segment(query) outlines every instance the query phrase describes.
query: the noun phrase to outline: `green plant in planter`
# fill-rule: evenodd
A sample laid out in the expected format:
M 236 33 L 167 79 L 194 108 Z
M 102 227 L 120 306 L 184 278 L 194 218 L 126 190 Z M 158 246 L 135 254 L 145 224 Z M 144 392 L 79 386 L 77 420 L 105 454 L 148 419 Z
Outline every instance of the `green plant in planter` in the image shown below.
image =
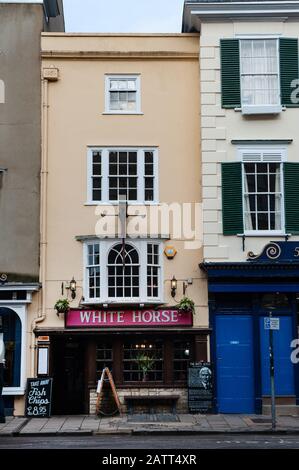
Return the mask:
M 67 313 L 70 307 L 70 303 L 69 303 L 68 299 L 59 299 L 56 303 L 54 307 L 56 309 L 57 313 Z
M 187 297 L 183 297 L 177 306 L 179 310 L 186 312 L 190 312 L 191 311 L 193 315 L 195 312 L 195 302 Z
M 155 362 L 155 357 L 151 356 L 150 356 L 144 353 L 141 353 L 137 355 L 136 359 L 139 369 L 141 369 L 143 374 L 143 381 L 146 381 L 146 377 L 148 372 L 153 369 Z

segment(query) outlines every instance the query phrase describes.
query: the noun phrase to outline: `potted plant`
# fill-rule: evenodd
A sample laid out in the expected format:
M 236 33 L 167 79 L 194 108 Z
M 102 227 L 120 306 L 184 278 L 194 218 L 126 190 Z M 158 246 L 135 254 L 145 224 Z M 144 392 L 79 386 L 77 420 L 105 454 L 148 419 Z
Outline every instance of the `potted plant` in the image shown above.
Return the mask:
M 140 353 L 137 357 L 136 359 L 139 369 L 141 369 L 143 374 L 143 378 L 142 380 L 144 383 L 147 379 L 147 373 L 154 368 L 155 358 L 144 353 Z
M 195 312 L 195 302 L 187 297 L 183 297 L 177 306 L 180 311 L 189 312 L 191 311 L 193 315 Z
M 70 303 L 69 303 L 68 299 L 59 299 L 56 303 L 54 307 L 56 309 L 57 313 L 58 314 L 63 313 L 67 313 L 70 307 Z

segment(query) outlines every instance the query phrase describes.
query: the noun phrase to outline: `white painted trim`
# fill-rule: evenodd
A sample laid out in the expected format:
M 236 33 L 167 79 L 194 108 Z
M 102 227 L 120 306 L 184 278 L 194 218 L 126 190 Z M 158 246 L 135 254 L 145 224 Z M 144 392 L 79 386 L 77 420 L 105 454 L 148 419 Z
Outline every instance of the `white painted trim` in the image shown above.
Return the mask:
M 0 307 L 9 309 L 16 313 L 19 318 L 21 322 L 21 356 L 20 387 L 3 387 L 3 396 L 14 395 L 24 395 L 26 386 L 26 374 L 27 340 L 27 305 L 14 305 L 0 302 Z
M 92 147 L 88 146 L 87 151 L 87 200 L 85 205 L 118 205 L 118 201 L 109 201 L 109 186 L 108 182 L 109 174 L 109 152 L 115 151 L 118 152 L 124 151 L 131 152 L 137 152 L 137 175 L 138 179 L 137 186 L 137 201 L 128 201 L 128 205 L 159 205 L 159 151 L 157 147 L 107 147 Z M 92 197 L 92 160 L 93 152 L 100 152 L 102 157 L 102 201 L 94 201 Z M 145 201 L 144 186 L 144 160 L 145 152 L 153 152 L 154 160 L 154 201 Z
M 256 34 L 258 33 L 252 34 L 246 34 L 238 33 L 240 34 L 235 34 L 235 38 L 238 39 L 278 39 L 284 35 L 282 33 L 268 34 Z
M 245 9 L 234 9 L 234 10 L 226 8 L 229 4 L 223 4 L 215 3 L 215 8 L 217 8 L 218 6 L 218 10 L 197 10 L 191 10 L 190 14 L 196 16 L 198 15 L 203 18 L 206 16 L 216 16 L 214 17 L 223 16 L 229 16 L 238 15 L 242 16 L 246 15 L 248 17 L 251 15 L 266 16 L 275 14 L 284 15 L 288 15 L 296 13 L 299 14 L 299 8 L 295 8 L 291 10 L 288 10 L 284 8 L 281 8 L 282 2 L 278 3 L 278 8 L 274 9 L 248 9 L 249 4 L 252 8 L 256 3 L 258 6 L 259 2 L 247 2 L 250 4 L 244 3 L 236 3 L 233 5 L 244 5 Z M 219 6 L 224 9 L 219 10 Z M 274 6 L 273 2 L 271 6 Z M 295 4 L 298 2 L 294 2 Z M 271 2 L 268 3 L 271 4 Z
M 284 232 L 282 231 L 244 231 L 244 235 L 247 236 L 257 236 L 255 237 L 266 236 L 270 237 L 273 236 L 283 236 Z
M 280 75 L 280 56 L 279 41 L 277 36 L 272 37 L 276 42 L 277 64 L 277 74 L 272 74 L 277 76 L 277 82 L 279 102 L 275 105 L 242 105 L 242 98 L 243 95 L 242 90 L 242 84 L 241 61 L 241 46 L 240 42 L 243 40 L 265 40 L 270 38 L 263 35 L 257 37 L 255 36 L 239 37 L 239 53 L 240 75 L 240 84 L 241 106 L 241 111 L 243 115 L 269 114 L 278 114 L 282 111 L 281 98 Z
M 287 160 L 287 147 L 283 146 L 271 145 L 248 145 L 244 146 L 237 146 L 237 158 L 242 164 L 242 197 L 243 215 L 243 219 L 244 235 L 249 236 L 283 236 L 285 233 L 285 215 L 284 192 L 284 167 L 283 163 Z M 244 153 L 248 152 L 257 153 L 262 153 L 268 150 L 271 151 L 275 150 L 277 152 L 281 153 L 281 160 L 280 162 L 273 160 L 272 164 L 273 163 L 279 163 L 281 167 L 280 178 L 281 204 L 281 230 L 266 231 L 252 230 L 245 230 L 245 222 L 244 199 L 244 163 L 250 163 L 250 161 L 243 161 L 243 157 Z M 252 160 L 252 163 L 271 163 L 271 161 L 264 162 L 263 159 L 259 162 Z
M 164 276 L 163 267 L 163 241 L 159 239 L 143 238 L 145 239 L 128 239 L 126 242 L 134 247 L 138 251 L 139 257 L 139 268 L 140 266 L 139 276 L 140 280 L 139 285 L 139 298 L 108 298 L 108 255 L 112 247 L 122 242 L 120 239 L 108 239 L 100 240 L 96 238 L 95 239 L 87 241 L 83 243 L 83 287 L 84 305 L 93 304 L 117 304 L 121 303 L 125 304 L 154 303 L 160 304 L 163 303 L 164 296 L 163 283 Z M 87 264 L 88 246 L 93 244 L 97 242 L 100 246 L 100 298 L 89 298 Z M 159 259 L 160 263 L 159 278 L 159 298 L 153 298 L 147 297 L 147 243 L 159 245 Z
M 108 112 L 103 112 L 102 115 L 138 115 L 136 116 L 144 115 L 144 113 L 142 112 L 137 112 L 133 111 L 131 112 L 127 111 L 121 112 L 123 111 L 106 111 Z
M 0 285 L 0 291 L 23 291 L 36 292 L 40 290 L 41 286 L 42 285 L 36 284 L 29 284 L 27 285 L 22 283 L 22 284 L 7 283 L 3 285 Z M 1 300 L 0 303 L 1 305 Z
M 115 114 L 119 115 L 122 114 L 126 115 L 135 114 L 143 114 L 141 111 L 141 79 L 140 74 L 105 74 L 105 109 L 104 114 Z M 122 111 L 120 110 L 110 110 L 110 81 L 113 80 L 136 80 L 136 110 L 131 112 L 127 110 Z
M 243 162 L 243 154 L 246 153 L 262 153 L 268 151 L 275 151 L 280 153 L 281 155 L 281 162 L 283 162 L 287 161 L 287 146 L 278 145 L 272 144 L 261 144 L 255 145 L 257 144 L 249 145 L 251 144 L 247 144 L 245 145 L 238 145 L 237 148 L 237 160 Z M 277 161 L 273 160 L 273 162 L 269 161 L 265 162 L 261 160 L 260 164 L 261 163 L 278 163 Z M 253 160 L 252 159 L 252 163 L 258 163 Z
M 280 105 L 265 105 L 261 106 L 253 105 L 243 105 L 241 109 L 243 115 L 247 115 L 268 114 L 278 114 L 283 111 L 282 110 L 282 106 Z

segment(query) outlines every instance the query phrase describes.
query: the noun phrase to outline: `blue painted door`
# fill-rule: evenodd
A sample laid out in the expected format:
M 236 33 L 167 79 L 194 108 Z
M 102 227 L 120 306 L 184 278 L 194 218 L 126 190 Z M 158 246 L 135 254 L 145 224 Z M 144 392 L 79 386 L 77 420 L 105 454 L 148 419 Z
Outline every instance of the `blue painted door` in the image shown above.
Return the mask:
M 252 317 L 248 315 L 216 315 L 216 347 L 217 387 L 218 409 L 219 413 L 254 413 L 255 409 L 254 402 L 254 378 Z
M 273 335 L 275 382 L 275 394 L 282 396 L 293 395 L 295 394 L 294 385 L 294 367 L 290 358 L 292 351 L 290 344 L 293 339 L 292 322 L 292 317 L 286 317 L 280 316 L 280 330 L 274 330 Z M 264 330 L 264 316 L 260 320 L 261 355 L 261 368 L 262 390 L 262 395 L 271 395 L 270 386 L 269 355 L 269 330 Z

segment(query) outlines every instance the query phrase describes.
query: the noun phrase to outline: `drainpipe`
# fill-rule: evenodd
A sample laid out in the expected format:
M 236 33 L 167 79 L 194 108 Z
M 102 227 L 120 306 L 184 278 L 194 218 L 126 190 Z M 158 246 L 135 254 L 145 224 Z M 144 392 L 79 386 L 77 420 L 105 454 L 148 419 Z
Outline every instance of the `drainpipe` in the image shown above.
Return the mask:
M 40 271 L 41 295 L 39 299 L 38 312 L 38 316 L 32 320 L 32 334 L 31 349 L 32 353 L 31 360 L 31 369 L 32 377 L 35 377 L 35 358 L 36 340 L 33 332 L 37 325 L 43 322 L 46 318 L 46 266 L 47 244 L 47 202 L 48 156 L 48 111 L 49 107 L 48 98 L 48 81 L 52 80 L 56 82 L 56 73 L 58 78 L 58 69 L 52 68 L 42 70 L 42 108 L 41 112 L 42 118 L 42 139 L 41 158 L 40 189 L 41 193 L 40 208 Z

